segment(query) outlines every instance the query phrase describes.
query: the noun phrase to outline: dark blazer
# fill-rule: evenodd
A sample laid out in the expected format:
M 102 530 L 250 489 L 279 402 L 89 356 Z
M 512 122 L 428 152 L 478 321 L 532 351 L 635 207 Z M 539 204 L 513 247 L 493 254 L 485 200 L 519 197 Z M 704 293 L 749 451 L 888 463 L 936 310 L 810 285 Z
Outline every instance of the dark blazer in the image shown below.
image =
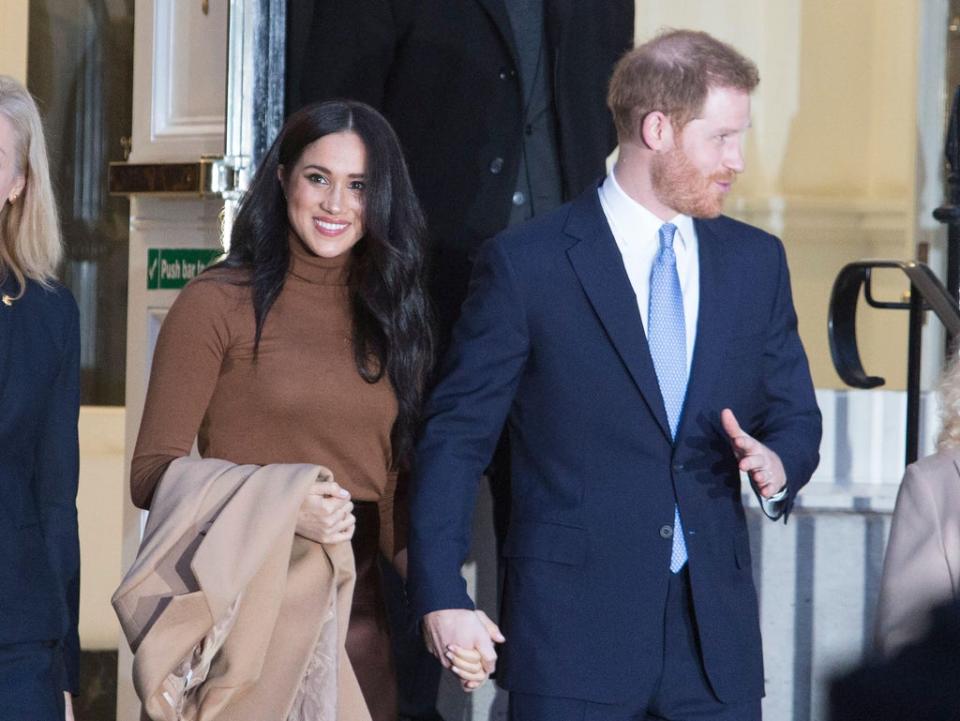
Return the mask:
M 48 290 L 29 280 L 24 295 L 10 306 L 0 303 L 0 644 L 40 641 L 60 641 L 66 666 L 66 690 L 77 692 L 79 649 L 77 629 L 79 600 L 79 549 L 76 503 L 79 458 L 77 428 L 79 408 L 79 327 L 77 305 L 68 290 L 59 284 Z M 16 283 L 10 277 L 0 285 L 3 294 L 15 295 Z
M 414 185 L 429 221 L 435 269 L 433 289 L 444 325 L 453 320 L 468 286 L 470 259 L 482 242 L 507 226 L 519 168 L 524 112 L 524 99 L 511 27 L 504 0 L 326 0 L 313 3 L 311 31 L 293 43 L 291 62 L 298 104 L 338 97 L 356 98 L 378 108 L 394 126 L 405 152 Z M 564 199 L 572 199 L 604 172 L 604 161 L 616 145 L 615 131 L 604 98 L 615 61 L 634 44 L 634 0 L 544 0 L 544 13 L 556 109 Z
M 512 517 L 503 551 L 508 563 L 501 614 L 506 638 L 501 664 L 503 685 L 519 692 L 611 702 L 624 702 L 659 674 L 675 494 L 681 510 L 704 664 L 712 687 L 724 703 L 760 697 L 763 687 L 760 630 L 739 471 L 718 417 L 723 407 L 731 407 L 743 427 L 781 455 L 789 480 L 785 514 L 817 465 L 821 427 L 807 363 L 798 335 L 783 246 L 775 237 L 727 217 L 696 222 L 700 257 L 700 306 L 695 348 L 684 412 L 675 443 L 671 443 L 666 415 L 632 287 L 594 188 L 555 212 L 498 235 L 481 252 L 440 381 L 428 403 L 426 427 L 417 449 L 411 502 L 410 591 L 418 615 L 437 609 L 472 607 L 459 571 L 469 548 L 472 511 L 479 478 L 495 446 L 504 419 L 508 417 L 512 458 Z

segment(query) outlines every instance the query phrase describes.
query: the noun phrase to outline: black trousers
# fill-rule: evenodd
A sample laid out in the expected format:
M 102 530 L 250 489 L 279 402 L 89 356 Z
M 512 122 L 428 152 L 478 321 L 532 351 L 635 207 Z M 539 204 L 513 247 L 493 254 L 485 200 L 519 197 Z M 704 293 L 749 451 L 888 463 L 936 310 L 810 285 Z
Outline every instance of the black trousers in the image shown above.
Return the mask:
M 0 645 L 0 717 L 14 721 L 63 721 L 65 714 L 60 651 L 56 643 L 33 642 L 5 645 Z
M 623 704 L 601 704 L 575 699 L 510 693 L 510 721 L 761 721 L 760 698 L 737 704 L 724 704 L 717 699 L 711 688 L 703 667 L 692 603 L 688 571 L 686 567 L 677 574 L 671 576 L 664 621 L 665 642 L 660 677 L 656 682 L 652 696 L 644 695 Z M 646 688 L 650 684 L 637 684 Z

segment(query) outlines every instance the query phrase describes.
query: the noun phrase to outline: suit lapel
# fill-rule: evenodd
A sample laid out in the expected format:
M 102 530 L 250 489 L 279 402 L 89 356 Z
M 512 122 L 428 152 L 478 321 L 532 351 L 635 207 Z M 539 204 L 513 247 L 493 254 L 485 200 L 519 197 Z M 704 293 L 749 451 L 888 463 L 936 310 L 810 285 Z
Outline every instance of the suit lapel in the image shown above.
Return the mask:
M 638 309 L 636 298 L 611 231 L 601 208 L 596 188 L 592 188 L 575 202 L 571 210 L 565 231 L 580 241 L 567 250 L 567 254 L 575 272 L 606 332 L 665 436 L 671 438 L 667 417 Z
M 681 424 L 678 430 L 678 438 L 684 434 L 689 424 L 693 422 L 704 408 L 710 391 L 714 386 L 723 355 L 723 343 L 729 334 L 729 303 L 725 302 L 724 289 L 727 293 L 737 285 L 731 274 L 730 254 L 725 251 L 725 239 L 715 232 L 710 221 L 695 220 L 698 243 L 700 291 L 697 327 L 694 350 Z
M 500 33 L 502 39 L 509 51 L 513 60 L 515 67 L 519 68 L 519 56 L 515 42 L 514 35 L 507 10 L 503 0 L 476 0 L 477 3 L 482 6 L 490 17 Z

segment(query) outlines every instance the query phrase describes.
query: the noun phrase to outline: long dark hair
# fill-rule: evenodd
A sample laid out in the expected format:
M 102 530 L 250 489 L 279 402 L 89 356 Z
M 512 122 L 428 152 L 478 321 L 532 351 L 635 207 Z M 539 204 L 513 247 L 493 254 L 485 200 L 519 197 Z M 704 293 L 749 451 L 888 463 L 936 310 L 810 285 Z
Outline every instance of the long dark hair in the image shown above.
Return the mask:
M 290 174 L 306 147 L 327 134 L 349 131 L 356 133 L 365 145 L 366 161 L 363 217 L 364 237 L 350 250 L 353 256 L 348 273 L 355 363 L 363 380 L 375 384 L 386 372 L 398 400 L 398 415 L 391 434 L 394 463 L 401 462 L 412 446 L 434 353 L 430 310 L 424 287 L 425 220 L 415 196 L 397 136 L 387 121 L 372 107 L 356 101 L 332 100 L 307 106 L 289 117 L 256 172 L 238 210 L 232 229 L 230 251 L 220 266 L 248 271 L 256 326 L 255 348 L 259 347 L 263 327 L 272 306 L 283 288 L 290 261 L 288 209 L 278 176 L 278 167 Z

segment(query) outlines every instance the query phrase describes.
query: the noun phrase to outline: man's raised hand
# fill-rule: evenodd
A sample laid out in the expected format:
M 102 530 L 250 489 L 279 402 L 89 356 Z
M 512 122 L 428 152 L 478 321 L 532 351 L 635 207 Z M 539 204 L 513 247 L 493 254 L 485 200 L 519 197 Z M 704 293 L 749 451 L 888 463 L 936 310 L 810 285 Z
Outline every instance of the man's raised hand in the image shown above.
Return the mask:
M 786 486 L 786 477 L 784 468 L 778 454 L 745 432 L 740 426 L 733 412 L 729 409 L 723 409 L 721 413 L 721 421 L 723 428 L 729 439 L 740 469 L 747 473 L 758 493 L 765 498 L 769 498 L 780 492 Z

